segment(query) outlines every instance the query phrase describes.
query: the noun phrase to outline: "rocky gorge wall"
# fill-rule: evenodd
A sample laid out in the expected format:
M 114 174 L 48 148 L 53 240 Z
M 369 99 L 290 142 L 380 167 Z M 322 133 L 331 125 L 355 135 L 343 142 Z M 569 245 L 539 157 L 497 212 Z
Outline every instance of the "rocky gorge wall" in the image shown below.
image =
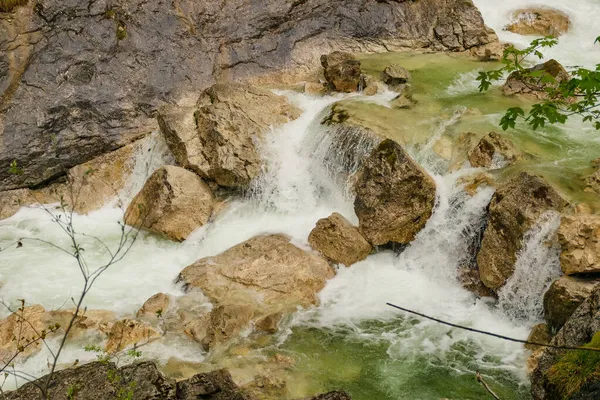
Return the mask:
M 481 15 L 471 1 L 457 0 L 379 1 L 357 0 L 339 0 L 324 2 L 313 0 L 160 1 L 58 0 L 32 1 L 10 13 L 0 13 L 0 191 L 41 185 L 65 173 L 66 169 L 123 146 L 156 128 L 155 113 L 160 104 L 194 101 L 199 92 L 218 81 L 239 80 L 269 76 L 290 77 L 286 71 L 294 71 L 294 79 L 311 71 L 316 66 L 319 55 L 334 48 L 356 52 L 413 49 L 463 51 L 498 41 L 496 35 L 484 25 Z M 18 166 L 18 173 L 9 173 L 9 166 L 15 160 Z

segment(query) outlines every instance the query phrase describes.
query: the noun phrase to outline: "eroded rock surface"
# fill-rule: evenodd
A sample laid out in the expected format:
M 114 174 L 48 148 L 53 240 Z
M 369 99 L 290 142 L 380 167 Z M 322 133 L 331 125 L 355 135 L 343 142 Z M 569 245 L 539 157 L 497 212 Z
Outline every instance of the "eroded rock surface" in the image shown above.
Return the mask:
M 173 240 L 182 241 L 186 239 L 191 232 L 207 223 L 212 214 L 214 206 L 214 196 L 210 188 L 195 174 L 180 167 L 172 166 L 164 166 L 154 172 L 146 182 L 143 188 L 132 201 L 125 214 L 125 222 L 130 225 L 147 229 L 164 235 Z
M 163 110 L 159 115 L 160 126 L 167 143 L 178 163 L 184 167 L 192 170 L 203 178 L 225 188 L 240 189 L 247 187 L 251 180 L 260 173 L 262 162 L 258 149 L 258 144 L 271 127 L 276 127 L 299 117 L 300 111 L 291 105 L 285 97 L 276 95 L 268 90 L 244 84 L 217 84 L 206 90 L 200 97 L 195 112 L 188 107 L 179 110 L 173 107 Z
M 518 251 L 522 248 L 524 236 L 534 225 L 544 213 L 553 210 L 559 212 L 566 206 L 566 201 L 549 185 L 540 177 L 523 172 L 507 183 L 498 188 L 491 201 L 489 208 L 489 220 L 477 258 L 482 282 L 488 287 L 495 290 L 503 286 L 508 278 L 513 274 Z
M 330 216 L 319 220 L 309 236 L 308 241 L 312 248 L 318 251 L 331 261 L 335 263 L 340 263 L 349 266 L 357 262 L 365 259 L 372 251 L 372 246 L 348 220 L 338 213 L 334 213 Z
M 481 15 L 472 2 L 460 0 L 433 0 L 384 2 L 365 0 L 304 1 L 284 0 L 241 0 L 218 2 L 139 0 L 110 2 L 93 2 L 88 6 L 79 0 L 46 0 L 42 7 L 35 7 L 35 1 L 19 8 L 12 17 L 0 19 L 0 55 L 0 62 L 7 66 L 6 73 L 0 74 L 0 137 L 0 191 L 41 184 L 62 174 L 65 170 L 120 147 L 156 128 L 155 111 L 166 103 L 175 103 L 192 93 L 199 93 L 217 81 L 267 78 L 284 69 L 281 78 L 297 80 L 296 76 L 315 70 L 320 55 L 334 50 L 351 51 L 383 51 L 409 48 L 462 51 L 495 42 L 497 38 L 484 24 Z M 23 174 L 15 175 L 7 172 L 13 159 L 22 167 Z
M 325 78 L 331 87 L 336 91 L 349 93 L 357 91 L 361 82 L 362 73 L 361 70 L 361 63 L 352 54 L 343 52 L 336 51 L 336 52 L 321 56 L 321 65 L 323 66 Z
M 579 215 L 563 216 L 558 233 L 558 237 L 562 248 L 561 257 L 561 266 L 563 271 L 566 275 L 581 274 L 600 273 L 600 215 L 584 214 Z
M 568 32 L 570 25 L 570 19 L 568 15 L 562 11 L 547 7 L 539 7 L 537 8 L 529 8 L 517 10 L 513 12 L 511 18 L 514 21 L 507 25 L 504 29 L 514 33 L 525 35 L 529 35 L 552 36 L 557 37 Z
M 473 167 L 498 168 L 508 165 L 520 158 L 519 152 L 512 142 L 504 136 L 495 132 L 491 132 L 482 138 L 478 143 L 468 154 L 468 159 Z
M 290 238 L 284 235 L 266 235 L 255 237 L 237 245 L 216 256 L 204 258 L 185 268 L 178 277 L 178 281 L 183 283 L 187 289 L 200 288 L 217 308 L 211 315 L 212 330 L 221 325 L 227 327 L 224 337 L 228 338 L 232 336 L 231 332 L 238 332 L 251 321 L 258 321 L 266 317 L 289 312 L 299 307 L 308 307 L 318 303 L 317 293 L 324 287 L 327 280 L 334 276 L 334 271 L 325 260 L 290 243 Z M 213 339 L 208 340 L 209 346 L 220 338 L 218 334 L 213 334 Z
M 552 283 L 550 287 L 544 295 L 544 316 L 549 328 L 553 332 L 558 331 L 565 323 L 581 303 L 598 287 L 599 280 L 589 280 L 573 277 L 563 276 Z
M 436 187 L 432 178 L 417 164 L 410 157 L 400 145 L 388 139 L 380 143 L 371 153 L 364 162 L 355 186 L 356 196 L 354 207 L 359 220 L 359 229 L 368 241 L 374 245 L 382 245 L 391 242 L 407 244 L 412 241 L 417 233 L 423 228 L 431 215 L 435 203 Z

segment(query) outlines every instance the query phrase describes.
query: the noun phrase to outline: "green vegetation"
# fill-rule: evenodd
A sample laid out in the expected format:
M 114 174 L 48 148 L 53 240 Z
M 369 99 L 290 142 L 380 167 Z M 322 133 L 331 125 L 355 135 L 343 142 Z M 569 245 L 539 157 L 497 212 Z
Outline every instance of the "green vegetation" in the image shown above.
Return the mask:
M 535 130 L 548 124 L 563 124 L 572 116 L 581 116 L 584 122 L 592 123 L 596 130 L 600 130 L 600 64 L 593 70 L 577 67 L 570 70 L 571 78 L 558 81 L 549 73 L 543 70 L 529 69 L 526 65 L 530 57 L 544 58 L 541 49 L 553 47 L 558 43 L 557 39 L 549 36 L 532 41 L 529 47 L 519 51 L 513 45 L 505 50 L 502 59 L 503 67 L 495 70 L 480 72 L 477 79 L 480 83 L 479 89 L 483 92 L 489 89 L 493 81 L 499 81 L 508 73 L 516 73 L 523 82 L 534 82 L 545 86 L 546 100 L 540 103 L 534 104 L 527 113 L 520 107 L 513 107 L 508 109 L 502 118 L 500 124 L 504 130 L 515 127 L 517 120 L 522 119 Z M 600 36 L 595 40 L 600 43 Z
M 555 386 L 562 395 L 564 399 L 569 399 L 581 389 L 585 383 L 593 379 L 600 379 L 600 352 L 584 351 L 571 351 L 562 356 L 557 363 L 552 366 L 548 373 L 548 380 Z M 600 332 L 597 332 L 589 343 L 583 347 L 596 348 L 600 348 Z
M 13 11 L 14 8 L 27 4 L 28 0 L 0 0 L 0 12 L 9 12 Z
M 127 36 L 127 28 L 124 22 L 123 21 L 119 21 L 117 24 L 116 32 L 116 36 L 119 41 L 122 40 L 124 40 Z
M 20 168 L 19 168 L 16 160 L 13 160 L 10 165 L 9 168 L 9 173 L 16 175 L 22 174 L 23 172 L 24 171 Z

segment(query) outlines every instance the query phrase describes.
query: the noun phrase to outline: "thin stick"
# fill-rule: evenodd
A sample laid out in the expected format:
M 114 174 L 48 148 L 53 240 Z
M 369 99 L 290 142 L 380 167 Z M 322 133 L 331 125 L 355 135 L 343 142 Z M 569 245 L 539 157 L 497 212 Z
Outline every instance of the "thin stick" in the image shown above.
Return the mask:
M 495 394 L 484 380 L 479 371 L 477 371 L 476 374 L 477 381 L 483 385 L 483 386 L 489 394 L 497 400 L 501 400 L 499 396 Z

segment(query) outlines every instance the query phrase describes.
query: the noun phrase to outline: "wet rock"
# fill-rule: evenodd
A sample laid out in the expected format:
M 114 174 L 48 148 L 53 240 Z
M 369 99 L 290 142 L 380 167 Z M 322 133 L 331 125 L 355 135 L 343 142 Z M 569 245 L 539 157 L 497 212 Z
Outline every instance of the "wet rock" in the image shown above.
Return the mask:
M 135 164 L 135 155 L 145 146 L 143 139 L 123 147 L 113 152 L 107 153 L 68 170 L 64 182 L 58 182 L 40 189 L 20 189 L 0 192 L 0 219 L 7 218 L 17 212 L 19 208 L 39 204 L 48 204 L 60 202 L 62 198 L 67 208 L 72 209 L 81 214 L 85 214 L 100 208 L 113 199 L 119 197 L 119 193 L 125 185 Z
M 372 76 L 367 75 L 363 75 L 362 78 L 362 84 L 361 82 L 362 90 L 362 94 L 366 96 L 372 96 L 376 95 L 379 91 L 379 86 L 376 80 L 371 77 Z
M 545 319 L 551 332 L 557 332 L 565 323 L 581 303 L 598 287 L 599 281 L 595 280 L 590 281 L 586 279 L 564 276 L 553 282 L 547 291 L 544 296 L 544 313 Z
M 351 400 L 351 399 L 350 395 L 345 392 L 340 390 L 341 391 L 335 391 L 317 395 L 309 398 L 303 400 Z
M 333 263 L 340 263 L 349 266 L 357 262 L 365 259 L 372 251 L 372 246 L 350 222 L 338 213 L 334 213 L 330 216 L 319 220 L 309 236 L 308 241 L 312 248 L 318 251 Z
M 499 42 L 495 41 L 487 45 L 474 48 L 469 51 L 472 56 L 477 58 L 480 61 L 486 62 L 491 61 L 498 61 L 502 59 L 505 50 L 508 46 L 507 44 L 503 44 Z
M 537 8 L 527 8 L 514 11 L 511 16 L 512 22 L 503 28 L 511 32 L 523 35 L 528 35 L 551 36 L 557 37 L 568 32 L 570 25 L 570 19 L 568 15 L 562 11 L 547 7 L 541 7 Z
M 381 75 L 382 81 L 392 88 L 400 86 L 406 84 L 410 80 L 411 76 L 409 72 L 405 68 L 398 64 L 392 64 L 384 69 Z
M 485 187 L 495 187 L 496 183 L 495 179 L 489 173 L 484 172 L 465 176 L 460 178 L 456 181 L 464 186 L 464 191 L 471 196 L 475 196 L 479 192 L 480 188 Z
M 412 160 L 402 147 L 392 140 L 387 139 L 379 144 L 365 160 L 357 182 L 355 186 L 356 196 L 354 207 L 359 220 L 359 229 L 368 241 L 374 245 L 382 245 L 391 242 L 407 244 L 412 241 L 417 233 L 423 228 L 431 214 L 435 203 L 436 186 L 432 178 Z
M 560 63 L 553 59 L 528 69 L 524 72 L 516 71 L 510 74 L 502 89 L 505 95 L 523 95 L 540 99 L 548 99 L 548 89 L 556 88 L 560 82 L 570 79 L 569 74 Z M 543 72 L 542 76 L 531 77 L 526 74 L 539 71 Z M 552 82 L 545 82 L 544 79 L 552 78 Z
M 125 222 L 130 225 L 147 229 L 164 235 L 173 240 L 182 241 L 186 239 L 191 232 L 207 223 L 211 217 L 214 205 L 214 196 L 209 187 L 195 174 L 182 168 L 173 166 L 164 166 L 154 172 L 146 182 L 143 188 L 135 197 L 128 208 L 125 215 Z
M 184 397 L 177 397 L 176 384 L 174 380 L 164 377 L 158 370 L 155 364 L 148 362 L 138 363 L 119 368 L 113 362 L 94 362 L 74 368 L 69 368 L 55 372 L 52 383 L 49 388 L 48 398 L 55 400 L 68 400 L 72 398 L 67 394 L 74 391 L 76 400 L 106 400 L 119 398 L 119 393 L 131 393 L 131 400 L 143 400 L 150 399 L 173 400 L 180 399 Z M 7 400 L 40 400 L 40 392 L 37 386 L 38 382 L 33 383 L 27 383 L 15 391 L 5 393 Z M 48 377 L 44 377 L 39 380 L 44 383 Z M 183 399 L 191 399 L 188 396 Z
M 563 216 L 558 233 L 558 237 L 562 248 L 561 257 L 561 266 L 563 271 L 566 275 L 581 274 L 600 273 L 600 215 L 584 215 L 577 214 L 570 216 Z
M 88 334 L 92 331 L 96 331 L 102 334 L 102 336 L 108 335 L 111 330 L 113 325 L 117 318 L 114 312 L 107 310 L 97 310 L 85 309 L 79 311 L 78 315 L 74 322 L 73 328 L 69 336 L 83 335 Z M 48 312 L 46 317 L 46 321 L 47 326 L 59 323 L 61 327 L 57 334 L 63 334 L 65 329 L 74 315 L 75 309 L 69 310 L 56 310 Z
M 6 318 L 0 321 L 0 362 L 4 365 L 11 361 L 12 357 L 18 354 L 20 358 L 25 358 L 41 350 L 42 342 L 35 339 L 39 338 L 39 333 L 48 328 L 46 321 L 46 311 L 41 305 L 33 305 L 31 306 L 26 306 L 16 311 Z
M 459 268 L 458 273 L 458 279 L 462 286 L 467 290 L 473 293 L 478 297 L 495 297 L 495 293 L 490 289 L 483 284 L 480 277 L 480 273 L 477 266 L 472 266 L 466 265 Z
M 256 145 L 273 126 L 281 125 L 298 117 L 301 112 L 284 97 L 276 95 L 269 91 L 245 84 L 216 84 L 205 91 L 198 101 L 198 109 L 192 114 L 195 120 L 196 132 L 192 132 L 189 109 L 185 109 L 180 112 L 169 113 L 169 108 L 159 115 L 161 129 L 166 141 L 179 164 L 195 172 L 207 181 L 213 181 L 220 186 L 233 189 L 244 189 L 261 170 L 262 160 L 258 152 Z
M 154 0 L 136 0 L 132 2 L 111 2 L 108 14 L 104 2 L 95 2 L 89 7 L 81 7 L 81 0 L 45 0 L 43 8 L 23 7 L 11 17 L 0 21 L 0 64 L 8 67 L 0 69 L 0 106 L 3 116 L 0 126 L 0 191 L 41 184 L 63 174 L 65 170 L 120 147 L 156 129 L 155 112 L 162 106 L 203 90 L 218 81 L 234 81 L 253 79 L 305 80 L 305 75 L 317 67 L 319 55 L 336 49 L 357 52 L 372 52 L 411 48 L 462 51 L 497 41 L 486 28 L 480 13 L 472 3 L 459 0 L 424 0 L 416 2 L 374 2 L 369 0 L 297 1 L 292 0 L 272 1 L 191 2 L 177 3 Z M 14 159 L 23 167 L 23 174 L 8 174 L 9 165 Z M 117 37 L 117 27 L 126 22 L 126 36 Z M 158 63 L 156 53 L 162 54 Z
M 549 344 L 552 338 L 550 334 L 548 325 L 545 323 L 541 323 L 535 325 L 532 329 L 527 339 L 528 342 L 538 343 L 543 344 Z M 531 344 L 526 344 L 525 347 L 530 350 L 536 350 L 544 347 Z
M 253 305 L 243 304 L 234 304 L 232 305 L 221 305 L 214 308 L 210 314 L 209 324 L 206 331 L 206 337 L 201 341 L 206 349 L 212 348 L 214 344 L 221 343 L 225 343 L 234 338 L 238 337 L 243 330 L 249 327 L 250 323 L 253 319 L 255 312 Z
M 203 258 L 183 270 L 177 280 L 185 285 L 186 289 L 200 288 L 216 307 L 225 306 L 219 313 L 211 316 L 220 321 L 216 326 L 227 325 L 229 320 L 236 320 L 243 313 L 245 320 L 256 320 L 266 316 L 293 311 L 300 307 L 308 307 L 318 303 L 317 293 L 324 287 L 327 280 L 334 276 L 334 271 L 325 260 L 290 243 L 290 237 L 281 234 L 257 236 L 235 246 L 216 256 Z M 242 325 L 234 322 L 232 326 Z
M 177 400 L 193 400 L 197 399 L 218 400 L 253 400 L 254 397 L 240 389 L 233 381 L 230 373 L 226 370 L 218 370 L 207 373 L 198 374 L 184 381 L 177 383 Z
M 311 95 L 325 95 L 328 91 L 327 87 L 322 83 L 318 82 L 306 82 L 304 86 L 304 93 Z
M 169 295 L 162 293 L 157 293 L 148 299 L 138 311 L 136 315 L 138 318 L 147 315 L 155 315 L 158 313 L 162 314 L 166 312 L 171 302 L 171 298 Z
M 361 63 L 352 54 L 343 52 L 336 51 L 326 55 L 321 55 L 321 63 L 324 69 L 325 79 L 334 90 L 341 92 L 353 92 L 358 91 L 362 76 L 361 67 Z
M 412 107 L 415 103 L 410 93 L 408 93 L 405 89 L 401 94 L 396 97 L 391 101 L 390 100 L 390 104 L 393 108 L 402 109 L 408 109 Z
M 600 194 L 600 170 L 599 170 L 585 178 L 585 181 L 587 185 L 586 191 L 593 192 Z
M 122 350 L 134 345 L 139 345 L 147 343 L 161 336 L 160 332 L 142 322 L 131 319 L 123 319 L 114 324 L 108 336 L 108 341 L 105 347 L 105 351 L 109 353 L 114 353 Z
M 477 258 L 482 282 L 491 289 L 499 289 L 514 272 L 517 253 L 521 249 L 523 238 L 526 232 L 533 227 L 543 213 L 552 210 L 559 212 L 567 205 L 566 201 L 550 186 L 542 178 L 522 172 L 507 183 L 498 188 L 491 201 L 489 208 L 489 220 Z
M 551 344 L 559 346 L 582 346 L 590 342 L 596 333 L 600 331 L 600 288 L 596 288 L 574 312 L 564 325 L 552 339 Z M 533 399 L 540 400 L 551 398 L 563 398 L 568 394 L 564 393 L 556 392 L 557 388 L 550 381 L 548 374 L 553 365 L 559 360 L 560 356 L 564 355 L 565 351 L 552 348 L 545 348 L 539 359 L 538 364 L 531 377 L 532 388 L 531 391 Z
M 496 168 L 500 168 L 511 164 L 520 158 L 520 153 L 511 141 L 501 134 L 495 132 L 491 132 L 480 140 L 476 147 L 469 151 L 468 156 L 470 162 L 473 167 Z

